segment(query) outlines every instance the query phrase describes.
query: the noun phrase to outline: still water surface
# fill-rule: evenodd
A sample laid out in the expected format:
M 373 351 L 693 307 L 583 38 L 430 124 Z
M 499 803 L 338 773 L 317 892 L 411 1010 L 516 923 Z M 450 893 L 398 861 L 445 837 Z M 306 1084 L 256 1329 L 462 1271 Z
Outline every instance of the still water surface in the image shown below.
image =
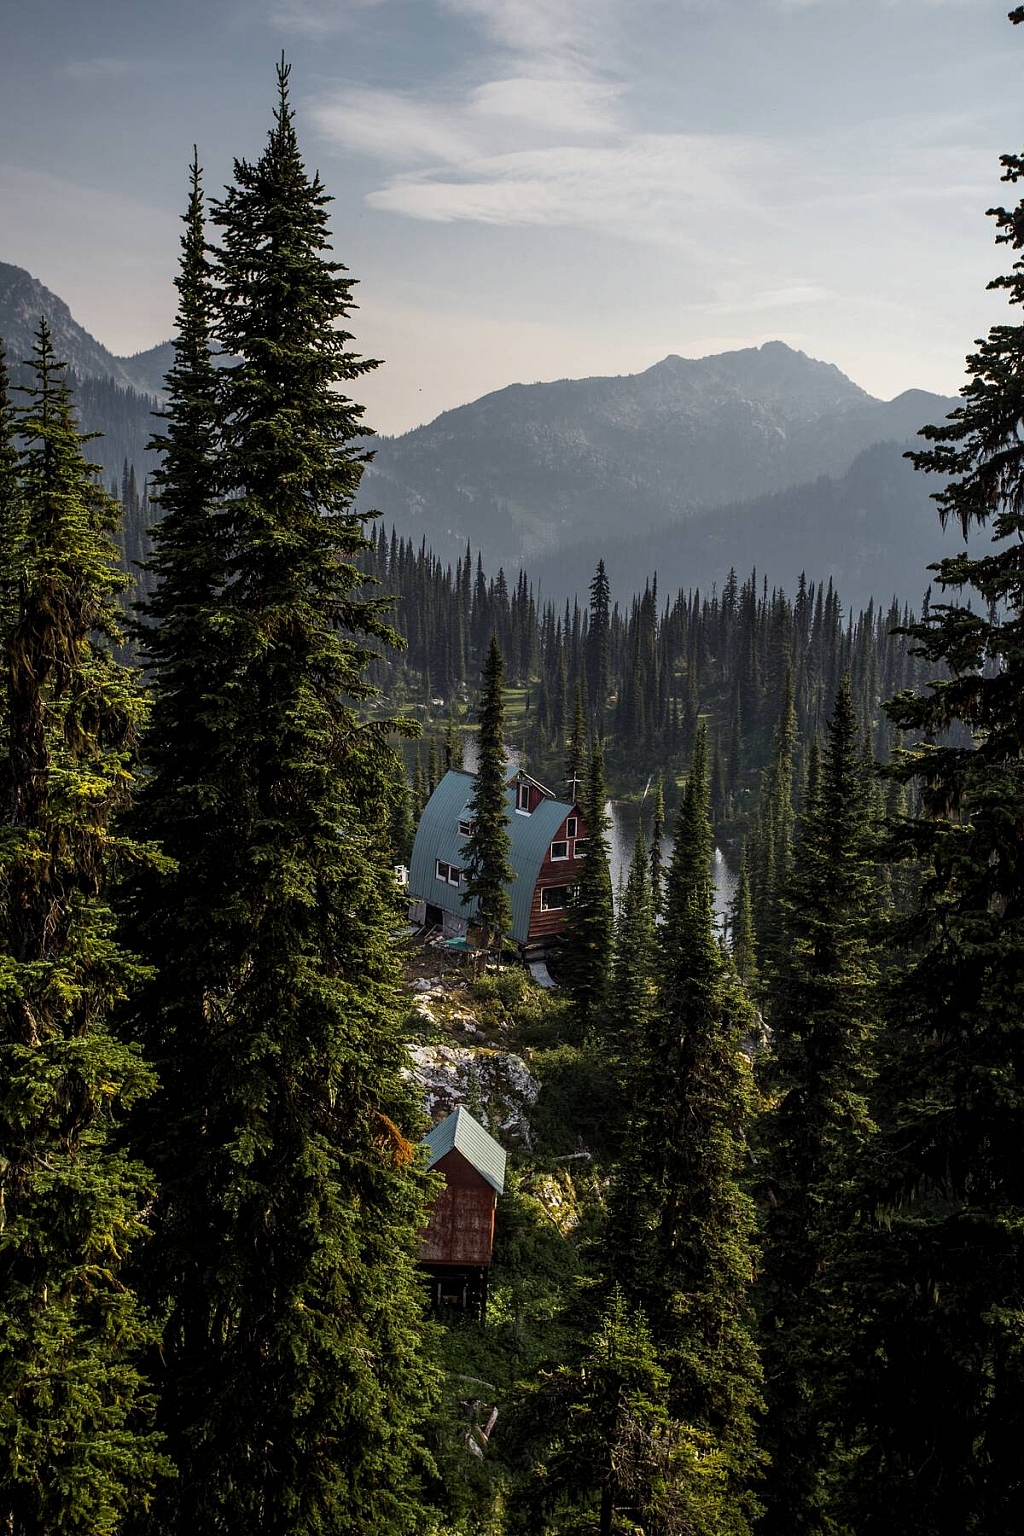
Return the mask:
M 635 803 L 622 801 L 607 801 L 605 810 L 611 824 L 608 835 L 610 853 L 612 882 L 617 906 L 620 884 L 624 885 L 632 856 L 637 824 L 642 809 Z M 734 896 L 737 883 L 737 875 L 729 866 L 720 848 L 714 850 L 713 878 L 716 922 L 720 924 Z M 672 839 L 667 835 L 662 841 L 662 852 L 666 867 L 672 852 Z M 649 803 L 645 808 L 645 827 L 649 825 L 649 818 L 652 807 Z

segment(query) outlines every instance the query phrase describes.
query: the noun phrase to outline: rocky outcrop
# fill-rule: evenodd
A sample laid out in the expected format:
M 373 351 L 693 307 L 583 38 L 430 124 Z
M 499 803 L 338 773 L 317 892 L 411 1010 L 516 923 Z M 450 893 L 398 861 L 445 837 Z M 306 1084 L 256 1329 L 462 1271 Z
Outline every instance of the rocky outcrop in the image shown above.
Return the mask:
M 540 1086 L 520 1056 L 503 1050 L 450 1044 L 430 1043 L 409 1046 L 411 1076 L 422 1091 L 424 1107 L 435 1123 L 461 1104 L 504 1142 L 517 1141 L 527 1146 L 531 1144 L 528 1112 L 538 1097 Z

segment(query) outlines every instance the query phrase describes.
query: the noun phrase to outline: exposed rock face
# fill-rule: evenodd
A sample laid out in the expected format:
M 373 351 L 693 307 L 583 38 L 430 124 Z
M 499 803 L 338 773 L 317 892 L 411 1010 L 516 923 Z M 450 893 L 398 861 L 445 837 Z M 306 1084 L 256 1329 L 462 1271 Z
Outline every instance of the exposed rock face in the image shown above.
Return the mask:
M 460 1105 L 464 1106 L 489 1129 L 504 1141 L 516 1140 L 530 1146 L 528 1112 L 538 1097 L 540 1085 L 532 1076 L 522 1058 L 511 1052 L 477 1047 L 442 1044 L 425 1044 L 410 1046 L 411 1075 L 422 1091 L 424 1106 L 434 1121 L 438 1121 Z
M 113 355 L 75 321 L 66 303 L 23 269 L 0 262 L 0 335 L 4 336 L 8 352 L 8 365 L 13 368 L 31 357 L 35 334 L 43 314 L 47 318 L 56 355 L 80 378 L 109 378 L 120 386 L 138 390 L 140 382 L 126 360 Z

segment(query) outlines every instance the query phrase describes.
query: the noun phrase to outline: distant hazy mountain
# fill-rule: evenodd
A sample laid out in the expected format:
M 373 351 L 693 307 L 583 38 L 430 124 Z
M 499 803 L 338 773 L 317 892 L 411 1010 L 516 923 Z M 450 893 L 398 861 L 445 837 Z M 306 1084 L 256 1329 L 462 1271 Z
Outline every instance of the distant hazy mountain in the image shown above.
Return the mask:
M 165 390 L 165 375 L 172 365 L 174 355 L 172 341 L 168 340 L 152 348 L 129 356 L 119 357 L 114 360 L 133 378 L 135 389 L 162 397 Z
M 79 378 L 110 379 L 117 384 L 140 393 L 155 393 L 160 386 L 150 382 L 147 367 L 138 372 L 131 366 L 134 360 L 116 357 L 75 321 L 66 303 L 23 269 L 0 262 L 0 336 L 4 339 L 9 363 L 14 366 L 30 358 L 40 317 L 45 315 L 50 327 L 56 352 Z M 139 354 L 140 360 L 151 358 L 152 353 Z
M 900 451 L 924 423 L 941 420 L 957 401 L 913 390 L 889 402 L 874 399 L 833 367 L 777 342 L 693 361 L 672 355 L 638 375 L 511 386 L 450 412 L 400 438 L 376 440 L 376 460 L 365 476 L 358 504 L 377 508 L 404 533 L 424 538 L 444 558 L 461 552 L 469 538 L 491 571 L 523 565 L 549 595 L 584 590 L 597 558 L 604 555 L 619 595 L 630 593 L 655 568 L 666 587 L 720 582 L 732 564 L 743 574 L 753 566 L 790 588 L 802 568 L 817 580 L 832 575 L 848 603 L 898 594 L 917 601 L 927 581 L 926 566 L 943 548 L 928 493 L 933 487 L 903 464 Z M 155 425 L 152 414 L 173 354 L 170 341 L 128 358 L 113 355 L 75 321 L 66 304 L 21 268 L 0 263 L 0 330 L 12 365 L 29 356 L 40 314 L 47 314 L 57 350 L 78 377 L 77 396 L 83 427 L 105 434 L 90 449 L 110 480 L 129 460 L 141 484 L 153 467 L 145 445 Z
M 560 552 L 584 541 L 592 549 L 725 506 L 846 472 L 861 451 L 881 441 L 907 442 L 925 422 L 943 419 L 956 401 L 913 390 L 889 402 L 874 399 L 832 366 L 777 343 L 692 361 L 671 355 L 639 375 L 512 386 L 445 414 L 404 436 L 378 442 L 375 462 L 364 479 L 360 504 L 377 507 L 404 532 L 424 536 L 440 555 L 460 550 L 468 539 L 492 562 L 538 570 Z
M 83 430 L 102 434 L 87 450 L 103 468 L 106 482 L 120 475 L 125 460 L 134 465 L 141 484 L 153 465 L 145 446 L 154 428 L 155 396 L 162 383 L 153 360 L 164 350 L 161 346 L 135 358 L 120 358 L 111 353 L 75 320 L 66 303 L 23 269 L 0 262 L 0 332 L 15 383 L 25 383 L 26 371 L 21 365 L 31 357 L 34 339 L 41 315 L 47 317 L 57 356 L 67 363 L 76 380 L 76 401 Z
M 760 577 L 792 594 L 801 572 L 819 582 L 834 581 L 847 610 L 864 607 L 871 598 L 886 604 L 893 595 L 917 608 L 932 577 L 926 566 L 964 545 L 952 527 L 943 534 L 931 493 L 937 488 L 934 478 L 915 473 L 904 457 L 902 444 L 879 443 L 859 454 L 847 472 L 836 479 L 820 476 L 816 481 L 731 506 L 714 508 L 647 532 L 601 542 L 584 541 L 554 554 L 543 564 L 543 592 L 558 597 L 585 592 L 598 557 L 604 558 L 614 595 L 633 593 L 655 572 L 664 595 L 679 588 L 720 589 L 732 566 L 742 580 L 755 568 Z

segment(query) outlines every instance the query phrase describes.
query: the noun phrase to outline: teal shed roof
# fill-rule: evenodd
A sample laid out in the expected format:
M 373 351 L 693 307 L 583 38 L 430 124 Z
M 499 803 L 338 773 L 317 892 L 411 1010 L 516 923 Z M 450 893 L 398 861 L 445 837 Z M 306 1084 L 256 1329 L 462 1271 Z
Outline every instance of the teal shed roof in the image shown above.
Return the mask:
M 459 1106 L 441 1122 L 424 1138 L 423 1143 L 428 1149 L 428 1170 L 450 1151 L 457 1149 L 498 1194 L 503 1193 L 506 1153 L 498 1143 L 463 1106 Z
M 462 892 L 435 879 L 436 860 L 461 868 L 465 867 L 464 843 L 467 839 L 458 832 L 458 821 L 467 817 L 475 776 L 462 770 L 448 770 L 426 804 L 416 834 L 409 871 L 409 893 L 447 911 L 472 919 L 476 915 L 477 901 L 462 902 Z M 531 814 L 516 812 L 514 780 L 506 790 L 511 846 L 510 862 L 516 877 L 508 888 L 512 911 L 511 938 L 519 943 L 527 942 L 533 894 L 544 859 L 565 818 L 575 812 L 572 804 L 551 798 L 542 799 Z

